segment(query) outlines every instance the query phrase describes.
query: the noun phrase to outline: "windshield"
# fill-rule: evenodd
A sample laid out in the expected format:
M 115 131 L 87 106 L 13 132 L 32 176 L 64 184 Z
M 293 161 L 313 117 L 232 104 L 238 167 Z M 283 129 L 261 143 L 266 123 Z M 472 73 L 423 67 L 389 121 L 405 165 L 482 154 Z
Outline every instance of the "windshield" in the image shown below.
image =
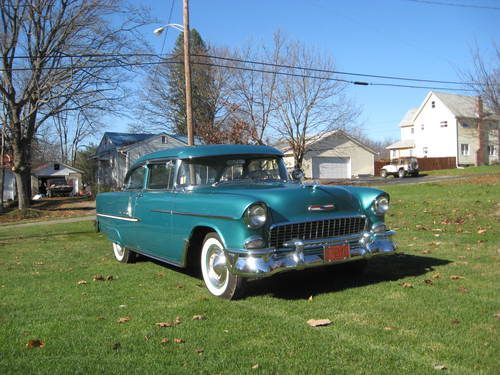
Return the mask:
M 189 186 L 218 185 L 224 183 L 257 182 L 273 182 L 286 180 L 286 170 L 280 157 L 271 156 L 250 156 L 247 155 L 239 157 L 224 157 L 198 158 L 190 160 L 183 160 L 179 169 L 178 176 L 178 186 Z

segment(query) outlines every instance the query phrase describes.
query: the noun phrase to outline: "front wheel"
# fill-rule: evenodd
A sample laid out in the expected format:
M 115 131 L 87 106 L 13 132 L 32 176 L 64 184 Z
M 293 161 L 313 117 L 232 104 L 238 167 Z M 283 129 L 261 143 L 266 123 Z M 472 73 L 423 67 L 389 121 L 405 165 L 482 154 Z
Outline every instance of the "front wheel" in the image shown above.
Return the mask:
M 245 283 L 245 279 L 232 274 L 228 269 L 221 239 L 216 233 L 208 233 L 204 239 L 201 254 L 201 268 L 204 281 L 208 289 L 213 295 L 227 299 L 237 299 L 243 295 Z
M 113 244 L 113 252 L 116 260 L 122 263 L 134 263 L 136 258 L 136 253 L 119 244 L 115 242 Z
M 404 178 L 405 174 L 405 173 L 404 169 L 400 169 L 398 172 L 398 177 L 400 178 Z

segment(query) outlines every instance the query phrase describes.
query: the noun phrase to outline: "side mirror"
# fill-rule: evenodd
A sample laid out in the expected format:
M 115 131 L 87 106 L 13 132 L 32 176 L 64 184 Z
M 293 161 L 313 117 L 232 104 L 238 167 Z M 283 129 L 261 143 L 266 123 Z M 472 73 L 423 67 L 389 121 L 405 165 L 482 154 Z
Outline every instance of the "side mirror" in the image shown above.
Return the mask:
M 297 168 L 293 170 L 291 174 L 292 179 L 296 181 L 302 181 L 302 180 L 304 177 L 304 173 L 301 169 Z

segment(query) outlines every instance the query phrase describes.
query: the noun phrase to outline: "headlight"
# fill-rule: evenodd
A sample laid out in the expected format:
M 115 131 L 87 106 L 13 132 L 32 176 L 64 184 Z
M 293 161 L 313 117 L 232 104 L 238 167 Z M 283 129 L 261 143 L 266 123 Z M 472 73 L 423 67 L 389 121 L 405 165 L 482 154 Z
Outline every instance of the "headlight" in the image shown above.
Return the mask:
M 386 213 L 388 211 L 389 207 L 389 198 L 386 196 L 382 195 L 375 199 L 372 206 L 374 211 L 377 215 L 382 215 Z
M 262 227 L 265 223 L 267 219 L 267 208 L 264 204 L 258 203 L 252 205 L 246 210 L 245 215 L 245 221 L 249 227 L 254 229 Z

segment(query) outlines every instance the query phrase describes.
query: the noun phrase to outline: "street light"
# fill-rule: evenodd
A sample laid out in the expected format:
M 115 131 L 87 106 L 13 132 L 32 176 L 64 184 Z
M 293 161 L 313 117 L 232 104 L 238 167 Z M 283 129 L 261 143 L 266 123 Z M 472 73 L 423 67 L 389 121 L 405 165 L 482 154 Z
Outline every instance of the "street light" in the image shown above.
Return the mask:
M 170 27 L 182 32 L 184 31 L 183 26 L 179 24 L 173 23 L 169 23 L 154 30 L 153 33 L 158 36 L 161 35 L 164 30 L 168 27 Z
M 189 20 L 189 9 L 188 0 L 184 0 L 183 13 L 183 25 L 177 24 L 168 24 L 158 28 L 153 31 L 155 35 L 160 35 L 167 27 L 171 27 L 183 32 L 184 40 L 184 72 L 185 72 L 186 118 L 188 145 L 194 146 L 194 139 L 192 115 L 192 104 L 191 81 L 190 53 Z

